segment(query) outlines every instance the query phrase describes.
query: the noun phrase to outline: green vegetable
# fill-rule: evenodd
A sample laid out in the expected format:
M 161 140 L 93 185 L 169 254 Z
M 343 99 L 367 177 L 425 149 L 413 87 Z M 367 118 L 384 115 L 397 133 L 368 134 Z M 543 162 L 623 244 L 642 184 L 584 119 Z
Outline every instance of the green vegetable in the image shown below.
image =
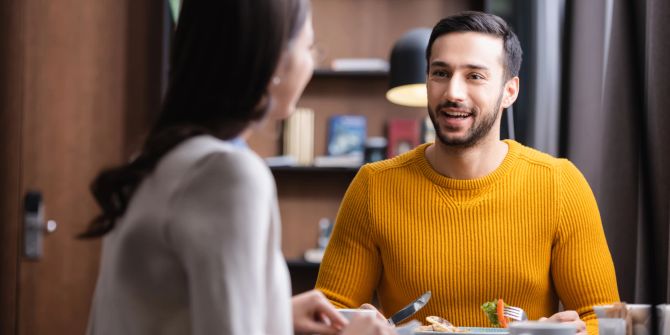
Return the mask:
M 497 299 L 494 299 L 494 300 L 486 302 L 480 306 L 482 307 L 481 308 L 484 312 L 490 321 L 493 327 L 499 327 L 501 326 L 497 315 Z

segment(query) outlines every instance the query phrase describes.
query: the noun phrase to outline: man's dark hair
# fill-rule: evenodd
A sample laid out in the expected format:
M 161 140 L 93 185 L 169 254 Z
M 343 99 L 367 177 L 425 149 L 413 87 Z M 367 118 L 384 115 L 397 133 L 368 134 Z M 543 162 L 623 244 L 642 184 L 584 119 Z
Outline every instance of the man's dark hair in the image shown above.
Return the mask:
M 508 80 L 513 77 L 518 76 L 522 58 L 522 50 L 517 36 L 503 19 L 495 15 L 481 12 L 471 11 L 465 11 L 452 16 L 447 17 L 439 21 L 435 26 L 432 31 L 426 51 L 426 56 L 427 64 L 430 64 L 430 60 L 433 42 L 441 36 L 449 33 L 458 32 L 474 32 L 492 35 L 499 37 L 503 40 L 504 60 L 504 79 Z

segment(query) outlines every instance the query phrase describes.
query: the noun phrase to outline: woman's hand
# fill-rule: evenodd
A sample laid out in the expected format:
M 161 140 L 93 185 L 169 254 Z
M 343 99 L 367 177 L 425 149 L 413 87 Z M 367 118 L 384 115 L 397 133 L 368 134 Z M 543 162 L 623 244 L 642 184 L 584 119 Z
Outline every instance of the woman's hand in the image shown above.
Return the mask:
M 292 298 L 293 320 L 294 331 L 297 333 L 304 333 L 313 334 L 315 333 L 329 335 L 338 333 L 349 323 L 335 308 L 320 291 L 314 290 L 296 295 Z
M 372 305 L 367 303 L 363 304 L 358 308 L 363 309 L 374 310 L 376 313 L 376 318 L 380 320 L 381 321 L 387 322 L 387 320 L 385 316 L 376 308 Z
M 542 322 L 545 321 L 557 322 L 561 323 L 572 324 L 576 327 L 577 331 L 576 335 L 587 335 L 586 328 L 586 324 L 580 318 L 577 312 L 572 310 L 565 311 L 559 312 L 547 318 L 543 317 L 538 320 Z
M 385 318 L 383 321 L 377 318 L 371 316 L 363 315 L 355 315 L 349 324 L 340 335 L 394 335 L 396 334 L 393 327 L 389 325 Z

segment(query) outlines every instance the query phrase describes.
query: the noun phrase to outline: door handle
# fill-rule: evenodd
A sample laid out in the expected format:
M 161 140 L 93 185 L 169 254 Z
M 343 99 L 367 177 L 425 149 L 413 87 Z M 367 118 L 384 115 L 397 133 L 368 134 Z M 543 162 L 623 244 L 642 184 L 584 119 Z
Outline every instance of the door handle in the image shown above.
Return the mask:
M 43 249 L 43 237 L 45 233 L 49 234 L 54 232 L 57 228 L 57 224 L 54 220 L 50 220 L 44 223 L 44 207 L 42 194 L 37 191 L 30 191 L 26 193 L 24 200 L 24 228 L 23 241 L 24 257 L 30 260 L 38 260 L 42 257 Z

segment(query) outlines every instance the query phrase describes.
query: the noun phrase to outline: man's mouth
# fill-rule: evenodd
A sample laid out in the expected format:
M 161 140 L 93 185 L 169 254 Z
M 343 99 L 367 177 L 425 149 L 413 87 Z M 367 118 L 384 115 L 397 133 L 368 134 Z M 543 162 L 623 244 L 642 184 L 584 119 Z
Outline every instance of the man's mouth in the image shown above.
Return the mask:
M 445 113 L 446 116 L 450 118 L 466 118 L 470 116 L 470 114 L 464 113 Z
M 472 114 L 471 112 L 464 109 L 448 108 L 445 109 L 441 111 L 446 117 L 451 118 L 464 119 L 473 115 Z

